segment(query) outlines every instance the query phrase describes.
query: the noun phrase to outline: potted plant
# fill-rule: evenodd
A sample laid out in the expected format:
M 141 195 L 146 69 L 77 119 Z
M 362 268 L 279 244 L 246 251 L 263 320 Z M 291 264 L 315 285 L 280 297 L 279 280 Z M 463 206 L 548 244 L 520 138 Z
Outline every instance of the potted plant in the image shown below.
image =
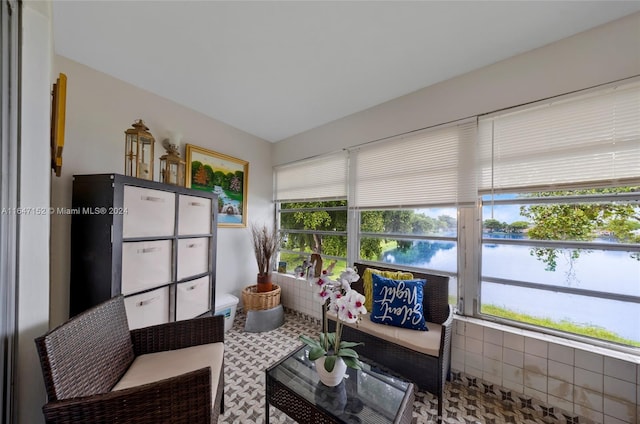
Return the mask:
M 251 228 L 252 240 L 258 269 L 257 280 L 257 292 L 268 292 L 272 290 L 271 274 L 272 270 L 272 266 L 279 243 L 280 238 L 278 233 L 274 226 L 269 227 L 265 224 L 260 224 L 252 223 Z
M 314 299 L 324 304 L 325 311 L 324 316 L 324 329 L 328 328 L 327 314 L 331 312 L 336 315 L 336 332 L 320 332 L 318 340 L 301 334 L 300 339 L 310 347 L 309 359 L 315 362 L 317 371 L 321 381 L 328 386 L 337 386 L 342 380 L 348 367 L 356 369 L 361 369 L 358 353 L 352 348 L 363 343 L 358 342 L 352 342 L 341 340 L 343 323 L 355 323 L 359 321 L 361 315 L 367 312 L 364 305 L 365 297 L 352 288 L 351 284 L 360 278 L 354 268 L 347 268 L 340 275 L 338 281 L 331 280 L 327 271 L 323 271 L 321 276 L 309 279 L 309 283 L 315 288 Z

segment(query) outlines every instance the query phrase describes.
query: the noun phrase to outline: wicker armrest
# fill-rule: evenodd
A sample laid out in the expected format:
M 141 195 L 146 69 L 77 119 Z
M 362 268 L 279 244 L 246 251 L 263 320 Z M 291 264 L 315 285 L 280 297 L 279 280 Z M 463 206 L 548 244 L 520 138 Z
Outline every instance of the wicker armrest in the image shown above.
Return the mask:
M 106 424 L 135 424 L 140 423 L 149 424 L 166 423 L 179 424 L 210 423 L 212 406 L 211 393 L 211 369 L 207 367 L 175 377 L 136 387 L 95 395 L 49 402 L 43 408 L 47 423 L 75 424 L 79 423 Z
M 131 330 L 131 337 L 135 355 L 138 356 L 144 354 L 184 348 L 199 345 L 220 342 L 224 341 L 224 316 L 211 316 L 201 318 L 179 321 Z

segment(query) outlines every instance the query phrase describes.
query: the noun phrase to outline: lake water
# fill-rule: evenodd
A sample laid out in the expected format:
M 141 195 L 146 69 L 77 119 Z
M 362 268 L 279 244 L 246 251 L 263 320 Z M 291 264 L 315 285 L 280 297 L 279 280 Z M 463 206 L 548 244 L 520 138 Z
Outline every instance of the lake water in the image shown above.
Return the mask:
M 578 259 L 570 262 L 567 251 L 560 254 L 556 271 L 545 271 L 545 263 L 530 255 L 530 248 L 524 246 L 493 244 L 484 244 L 482 251 L 482 272 L 484 276 L 582 289 L 640 296 L 640 261 L 634 259 L 626 252 L 596 250 L 587 252 L 583 251 Z M 481 290 L 482 302 L 506 308 L 521 313 L 539 317 L 547 317 L 556 321 L 569 320 L 574 323 L 602 327 L 628 339 L 640 342 L 640 304 L 562 293 L 483 282 Z M 457 272 L 457 251 L 455 242 L 416 242 L 412 248 L 405 252 L 395 249 L 383 253 L 383 261 L 452 272 Z

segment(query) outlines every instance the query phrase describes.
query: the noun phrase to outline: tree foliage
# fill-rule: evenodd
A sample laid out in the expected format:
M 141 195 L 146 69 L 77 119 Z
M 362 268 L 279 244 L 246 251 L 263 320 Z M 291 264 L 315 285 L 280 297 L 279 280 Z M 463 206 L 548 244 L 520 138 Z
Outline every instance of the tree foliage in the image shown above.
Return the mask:
M 394 234 L 387 239 L 379 237 L 362 237 L 360 245 L 360 258 L 372 260 L 379 260 L 382 255 L 384 246 L 391 240 L 395 243 L 398 249 L 406 251 L 414 247 L 414 242 L 410 240 L 399 240 L 395 234 L 424 234 L 441 230 L 448 230 L 455 229 L 456 222 L 455 218 L 443 215 L 435 219 L 411 210 L 380 210 L 376 211 L 361 211 L 360 216 L 360 231 L 365 233 L 386 234 Z M 282 204 L 282 209 L 291 209 L 281 213 L 281 229 L 285 232 L 289 230 L 346 231 L 347 210 L 313 210 L 335 206 L 346 206 L 346 201 L 335 201 L 333 202 L 292 202 Z M 289 250 L 297 250 L 302 254 L 307 254 L 312 252 L 326 255 L 346 257 L 347 253 L 347 238 L 341 235 L 303 234 L 289 231 L 284 247 Z
M 591 241 L 602 235 L 608 235 L 621 242 L 632 243 L 640 243 L 640 233 L 636 230 L 640 229 L 640 208 L 630 203 L 605 202 L 599 203 L 584 203 L 535 204 L 520 207 L 521 215 L 530 219 L 531 223 L 528 233 L 529 238 L 539 240 L 580 241 Z M 633 192 L 640 190 L 639 186 L 618 188 L 532 193 L 531 197 L 555 197 L 573 195 L 586 195 Z M 546 264 L 546 270 L 556 271 L 559 249 L 544 247 L 535 247 L 530 253 Z M 581 249 L 573 249 L 569 254 L 569 261 L 577 259 L 581 253 Z M 635 257 L 640 260 L 636 253 Z

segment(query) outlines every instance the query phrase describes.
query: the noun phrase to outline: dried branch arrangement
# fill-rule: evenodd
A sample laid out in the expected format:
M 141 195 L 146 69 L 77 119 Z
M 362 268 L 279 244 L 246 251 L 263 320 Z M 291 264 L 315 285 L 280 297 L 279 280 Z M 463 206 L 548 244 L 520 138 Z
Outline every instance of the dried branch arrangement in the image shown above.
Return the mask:
M 258 275 L 267 275 L 271 273 L 271 265 L 278 247 L 280 239 L 279 234 L 275 228 L 276 227 L 269 227 L 265 224 L 260 225 L 252 222 L 251 227 L 252 239 L 256 260 L 258 267 Z

